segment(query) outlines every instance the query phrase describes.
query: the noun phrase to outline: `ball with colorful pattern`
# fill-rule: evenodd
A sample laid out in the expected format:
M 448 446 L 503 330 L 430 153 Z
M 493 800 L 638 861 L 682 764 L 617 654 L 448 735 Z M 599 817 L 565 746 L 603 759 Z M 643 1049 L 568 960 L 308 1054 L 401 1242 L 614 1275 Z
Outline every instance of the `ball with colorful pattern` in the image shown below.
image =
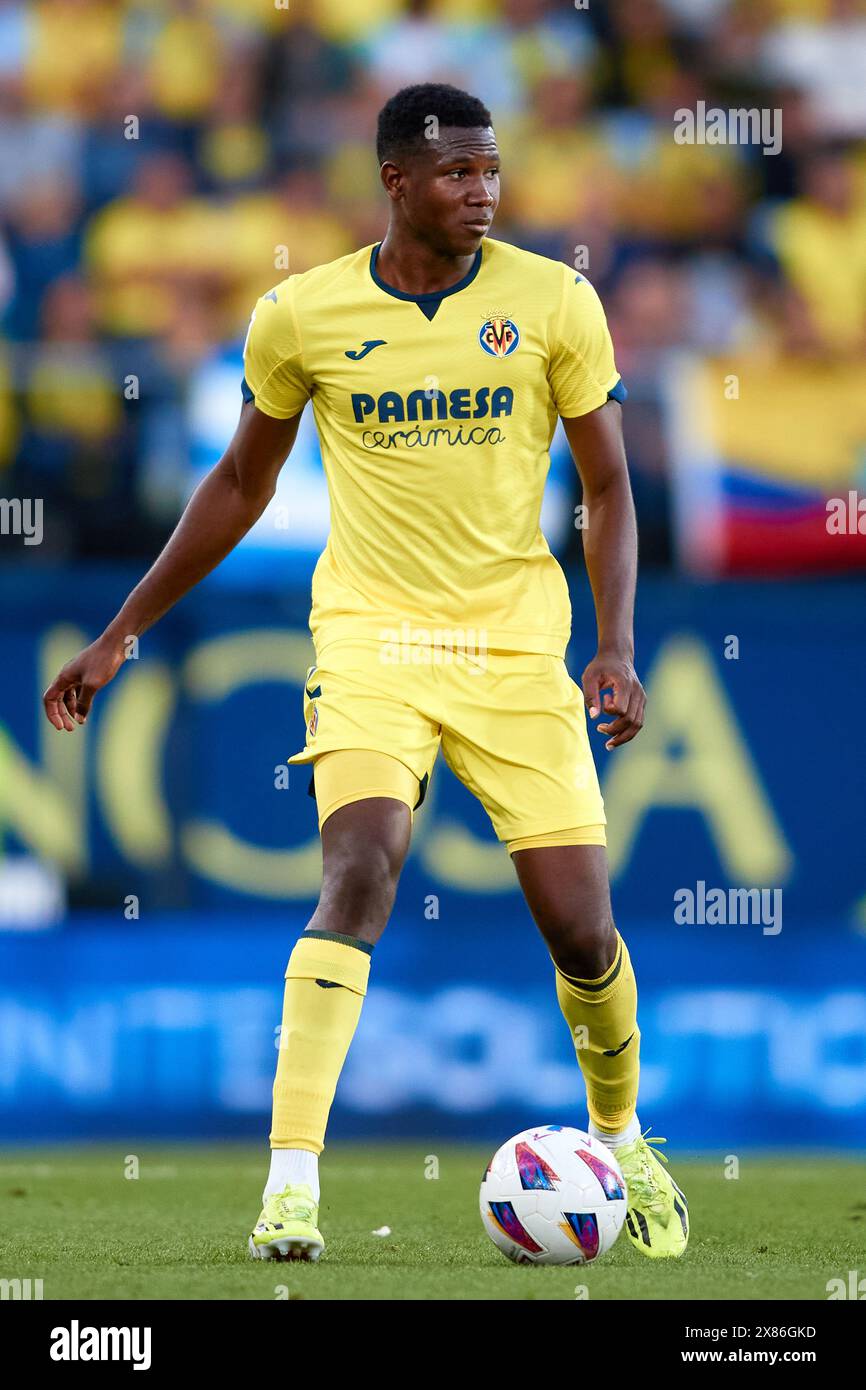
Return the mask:
M 577 1265 L 592 1262 L 610 1250 L 620 1233 L 626 1214 L 626 1185 L 614 1154 L 604 1144 L 575 1128 L 558 1125 L 544 1125 L 520 1132 L 497 1150 L 484 1174 L 480 1194 L 480 1209 L 485 1230 L 502 1254 L 517 1264 Z

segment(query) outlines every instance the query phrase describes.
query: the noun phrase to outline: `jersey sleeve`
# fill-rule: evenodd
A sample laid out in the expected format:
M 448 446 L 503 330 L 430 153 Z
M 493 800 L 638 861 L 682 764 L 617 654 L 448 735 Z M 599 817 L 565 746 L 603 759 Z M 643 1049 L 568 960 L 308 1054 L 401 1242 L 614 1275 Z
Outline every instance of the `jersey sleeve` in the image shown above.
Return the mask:
M 245 400 L 252 401 L 266 414 L 279 419 L 288 419 L 300 413 L 310 396 L 310 384 L 304 372 L 302 342 L 295 309 L 291 280 L 284 282 L 258 300 L 252 314 L 244 347 L 244 376 L 241 389 Z
M 558 414 L 566 419 L 581 416 L 603 405 L 610 398 L 624 401 L 626 393 L 615 364 L 613 346 L 602 304 L 593 286 L 584 277 L 567 268 L 561 306 L 552 344 L 548 374 L 553 401 Z

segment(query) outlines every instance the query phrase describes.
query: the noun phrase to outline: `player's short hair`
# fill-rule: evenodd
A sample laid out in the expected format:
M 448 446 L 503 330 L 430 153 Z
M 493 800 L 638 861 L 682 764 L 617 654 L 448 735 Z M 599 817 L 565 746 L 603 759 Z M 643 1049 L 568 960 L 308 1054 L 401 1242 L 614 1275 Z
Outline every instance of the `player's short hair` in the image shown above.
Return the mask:
M 418 152 L 424 148 L 431 115 L 436 118 L 440 126 L 466 128 L 488 127 L 492 125 L 491 113 L 482 102 L 468 93 L 445 83 L 426 83 L 404 87 L 387 101 L 378 116 L 376 149 L 379 163 Z

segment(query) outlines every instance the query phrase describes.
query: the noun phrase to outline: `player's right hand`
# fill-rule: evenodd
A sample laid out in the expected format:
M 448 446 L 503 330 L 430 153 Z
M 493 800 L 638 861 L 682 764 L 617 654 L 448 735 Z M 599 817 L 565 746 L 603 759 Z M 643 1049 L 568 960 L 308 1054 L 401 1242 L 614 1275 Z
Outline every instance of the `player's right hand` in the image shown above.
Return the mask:
M 125 649 L 123 640 L 104 635 L 66 663 L 43 695 L 43 706 L 49 722 L 58 730 L 73 731 L 76 723 L 85 724 L 95 693 L 109 683 L 125 660 Z

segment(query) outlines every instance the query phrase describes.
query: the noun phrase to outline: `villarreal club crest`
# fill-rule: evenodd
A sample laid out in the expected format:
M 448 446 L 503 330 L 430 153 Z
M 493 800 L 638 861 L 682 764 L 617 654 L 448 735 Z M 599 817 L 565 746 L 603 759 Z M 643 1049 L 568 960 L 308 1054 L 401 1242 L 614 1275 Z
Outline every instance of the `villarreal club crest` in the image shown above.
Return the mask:
M 518 348 L 520 341 L 520 333 L 515 323 L 509 318 L 503 315 L 491 315 L 482 326 L 479 335 L 480 346 L 489 355 L 501 358 L 509 356 Z

